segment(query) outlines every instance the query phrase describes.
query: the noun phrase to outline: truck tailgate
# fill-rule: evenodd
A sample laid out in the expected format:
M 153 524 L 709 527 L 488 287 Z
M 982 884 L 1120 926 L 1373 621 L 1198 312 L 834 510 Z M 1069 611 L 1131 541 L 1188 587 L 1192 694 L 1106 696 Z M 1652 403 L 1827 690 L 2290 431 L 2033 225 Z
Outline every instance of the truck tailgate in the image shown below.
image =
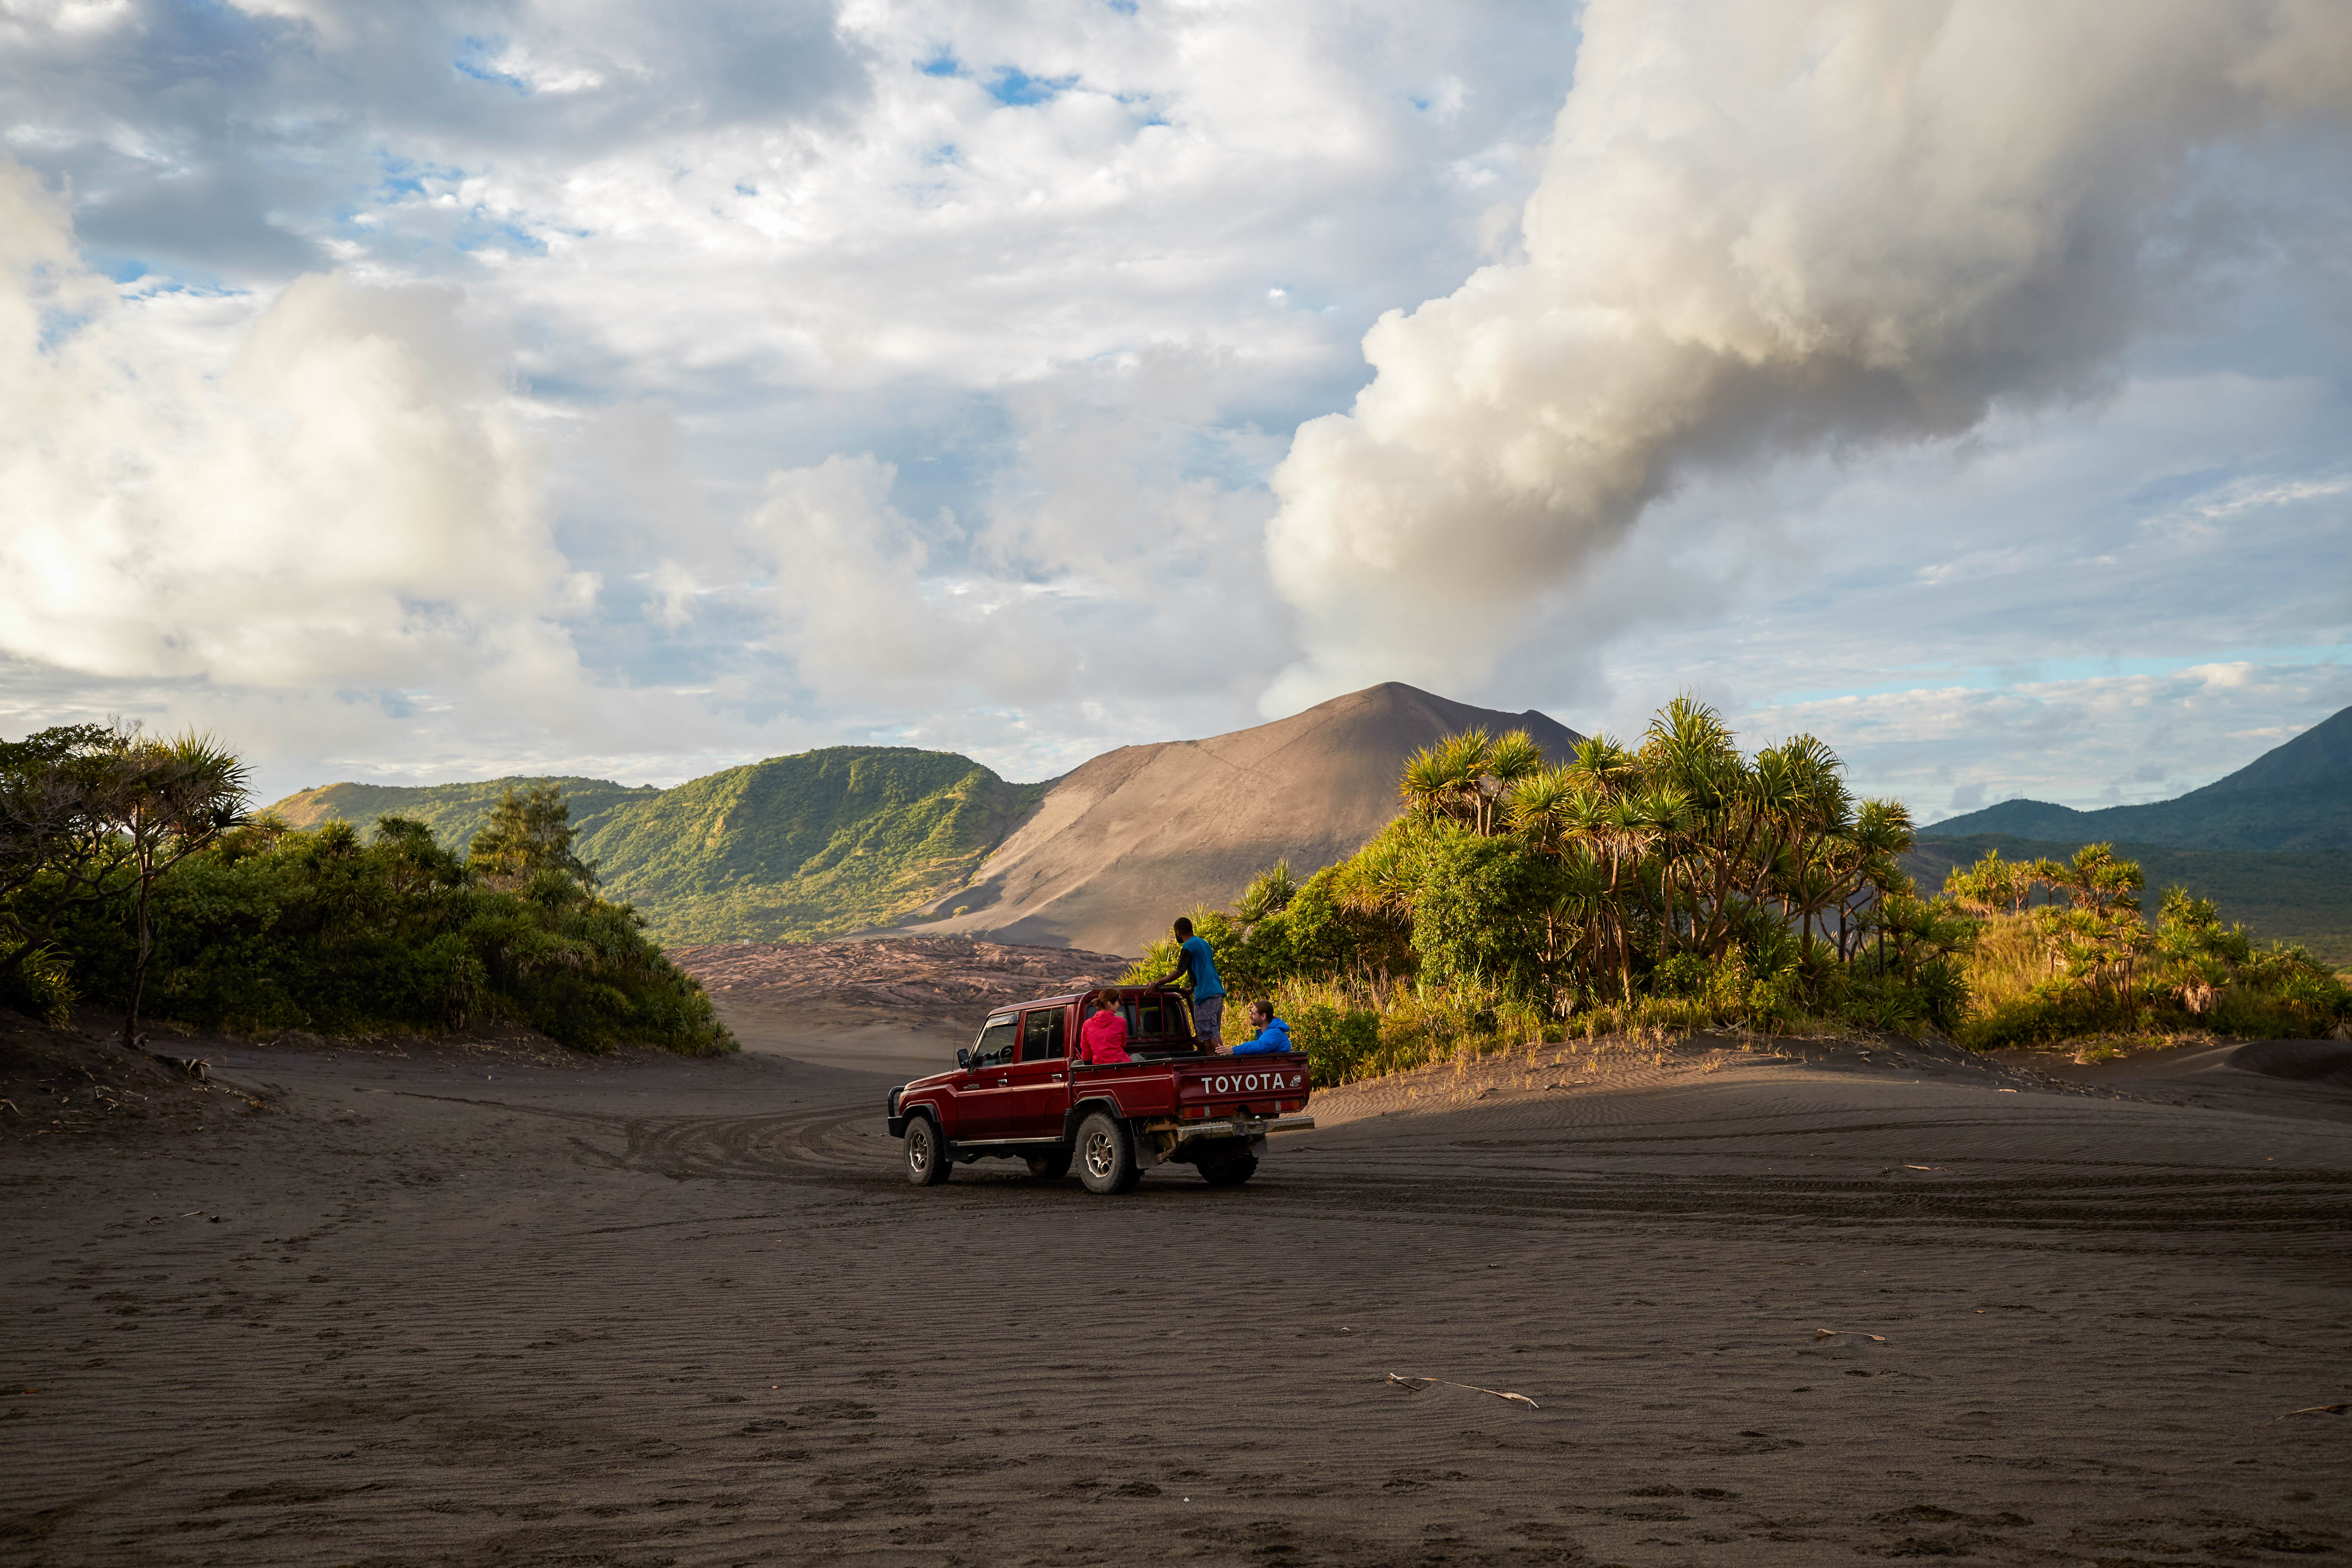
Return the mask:
M 1177 1115 L 1180 1120 L 1228 1116 L 1244 1110 L 1267 1117 L 1303 1110 L 1310 1093 L 1308 1066 L 1305 1055 L 1294 1052 L 1234 1058 L 1226 1057 L 1175 1063 Z

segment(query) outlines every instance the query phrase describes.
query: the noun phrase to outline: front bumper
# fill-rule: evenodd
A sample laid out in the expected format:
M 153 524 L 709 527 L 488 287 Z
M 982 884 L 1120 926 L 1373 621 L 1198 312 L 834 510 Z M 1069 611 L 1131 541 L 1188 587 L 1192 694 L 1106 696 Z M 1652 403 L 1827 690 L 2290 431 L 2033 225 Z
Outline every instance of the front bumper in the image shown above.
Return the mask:
M 887 1099 L 886 1118 L 888 1134 L 896 1139 L 904 1137 L 908 1116 L 899 1112 L 898 1105 L 903 1087 L 891 1089 Z

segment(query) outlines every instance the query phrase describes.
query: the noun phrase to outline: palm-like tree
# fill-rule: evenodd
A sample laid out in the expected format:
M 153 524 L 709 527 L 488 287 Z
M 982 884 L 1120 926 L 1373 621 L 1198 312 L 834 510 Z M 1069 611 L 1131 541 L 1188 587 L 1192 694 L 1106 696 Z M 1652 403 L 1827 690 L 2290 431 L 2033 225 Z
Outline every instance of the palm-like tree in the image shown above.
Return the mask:
M 1414 819 L 1424 824 L 1433 823 L 1446 809 L 1450 779 L 1447 765 L 1435 746 L 1419 749 L 1408 759 L 1400 779 L 1400 793 Z
M 1391 836 L 1373 840 L 1346 864 L 1334 889 L 1338 902 L 1350 912 L 1391 920 L 1411 919 L 1417 885 L 1417 858 L 1412 847 Z
M 1548 857 L 1559 857 L 1570 836 L 1569 824 L 1580 808 L 1592 798 L 1589 789 L 1570 769 L 1546 766 L 1514 779 L 1500 799 L 1501 819 L 1510 831 L 1519 836 L 1534 852 Z
M 1235 913 L 1245 926 L 1253 926 L 1287 907 L 1297 893 L 1297 883 L 1286 860 L 1279 860 L 1251 881 L 1234 905 Z
M 152 953 L 152 896 L 155 883 L 163 874 L 243 822 L 250 771 L 246 764 L 210 737 L 190 731 L 168 741 L 131 741 L 125 750 L 132 769 L 114 806 L 110 826 L 127 847 L 127 866 L 132 877 L 133 967 L 121 1043 L 135 1048 L 144 980 Z

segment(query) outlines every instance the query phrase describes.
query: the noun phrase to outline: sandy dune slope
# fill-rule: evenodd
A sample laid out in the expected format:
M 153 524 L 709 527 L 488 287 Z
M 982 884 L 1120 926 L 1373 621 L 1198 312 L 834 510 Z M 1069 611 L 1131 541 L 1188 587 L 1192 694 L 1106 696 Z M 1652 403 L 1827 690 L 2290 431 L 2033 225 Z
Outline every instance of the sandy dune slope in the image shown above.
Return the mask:
M 982 865 L 971 886 L 938 900 L 930 910 L 950 916 L 925 931 L 983 934 L 1006 942 L 1062 945 L 1134 954 L 1164 932 L 1170 920 L 1200 903 L 1226 904 L 1264 868 L 1285 857 L 1301 877 L 1351 853 L 1397 814 L 1397 774 L 1408 755 L 1449 731 L 1526 728 L 1558 759 L 1565 760 L 1580 736 L 1538 711 L 1508 714 L 1460 704 L 1396 682 L 1343 696 L 1278 722 L 1199 741 L 1121 748 L 1088 762 L 1063 779 Z
M 753 1054 L 721 1061 L 506 1058 L 481 1048 L 299 1049 L 210 1042 L 216 1074 L 274 1109 L 178 1132 L 60 1135 L 0 1148 L 0 1295 L 10 1313 L 0 1382 L 0 1563 L 135 1565 L 1195 1563 L 1803 1564 L 1948 1556 L 1981 1563 L 2329 1563 L 2352 1548 L 2351 1422 L 2352 1346 L 2344 1227 L 2352 1208 L 2352 1090 L 2278 1079 L 2319 1115 L 2165 1103 L 2161 1071 L 2118 1093 L 1914 1049 L 1708 1040 L 1490 1061 L 1318 1096 L 1328 1127 L 1279 1142 L 1251 1186 L 1220 1193 L 1168 1168 L 1120 1200 L 974 1165 L 938 1190 L 906 1186 L 877 1110 L 887 1077 Z

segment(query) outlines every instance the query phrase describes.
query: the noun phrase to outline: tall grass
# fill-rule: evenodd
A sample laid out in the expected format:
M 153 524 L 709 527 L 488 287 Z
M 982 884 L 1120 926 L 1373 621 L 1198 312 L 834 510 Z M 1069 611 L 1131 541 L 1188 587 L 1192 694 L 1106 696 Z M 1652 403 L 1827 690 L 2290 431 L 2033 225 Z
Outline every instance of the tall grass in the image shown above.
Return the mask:
M 2011 918 L 1989 921 L 1967 956 L 1964 970 L 1972 1014 L 1980 1016 L 2019 1002 L 2035 988 L 2055 978 L 2059 972 L 2049 942 L 2026 921 Z
M 1466 1062 L 1487 1055 L 1583 1042 L 1597 1051 L 1604 1041 L 1633 1040 L 1644 1050 L 1661 1049 L 1669 1039 L 1727 1024 L 1718 1008 L 1705 998 L 1642 997 L 1631 1005 L 1582 1008 L 1564 1019 L 1488 987 L 1468 984 L 1439 985 L 1361 974 L 1337 978 L 1288 980 L 1276 984 L 1269 998 L 1309 1061 L 1314 1083 L 1328 1088 L 1437 1064 Z M 1787 1026 L 1801 1027 L 1805 1021 L 1790 1018 Z

